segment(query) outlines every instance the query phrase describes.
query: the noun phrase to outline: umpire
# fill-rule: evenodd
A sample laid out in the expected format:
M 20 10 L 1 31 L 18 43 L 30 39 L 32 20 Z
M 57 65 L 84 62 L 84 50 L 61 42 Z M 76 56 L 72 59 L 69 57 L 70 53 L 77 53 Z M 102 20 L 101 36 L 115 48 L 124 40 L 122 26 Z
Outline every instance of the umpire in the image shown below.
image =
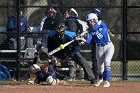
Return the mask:
M 85 59 L 80 53 L 80 47 L 77 41 L 75 40 L 76 41 L 66 47 L 65 49 L 61 50 L 53 55 L 54 56 L 58 58 L 63 59 L 67 58 L 67 57 L 72 55 L 72 59 L 83 68 L 88 78 L 91 82 L 91 84 L 93 84 L 97 81 L 95 81 L 95 77 L 90 67 L 87 63 Z M 62 44 L 64 44 L 74 39 L 75 36 L 76 38 L 76 33 L 72 31 L 67 31 L 65 28 L 67 27 L 63 24 L 61 24 L 60 26 L 59 24 L 59 28 L 58 32 L 57 32 L 54 34 L 49 36 L 48 41 L 48 50 L 51 51 L 55 49 L 61 45 Z

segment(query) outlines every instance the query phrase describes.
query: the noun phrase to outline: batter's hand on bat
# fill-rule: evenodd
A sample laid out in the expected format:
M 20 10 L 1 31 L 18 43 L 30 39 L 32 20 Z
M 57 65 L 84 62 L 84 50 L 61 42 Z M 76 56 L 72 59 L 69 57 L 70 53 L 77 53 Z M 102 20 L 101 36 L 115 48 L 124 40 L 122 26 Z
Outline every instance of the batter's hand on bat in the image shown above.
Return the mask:
M 87 41 L 82 37 L 76 37 L 75 39 L 78 41 L 85 42 Z

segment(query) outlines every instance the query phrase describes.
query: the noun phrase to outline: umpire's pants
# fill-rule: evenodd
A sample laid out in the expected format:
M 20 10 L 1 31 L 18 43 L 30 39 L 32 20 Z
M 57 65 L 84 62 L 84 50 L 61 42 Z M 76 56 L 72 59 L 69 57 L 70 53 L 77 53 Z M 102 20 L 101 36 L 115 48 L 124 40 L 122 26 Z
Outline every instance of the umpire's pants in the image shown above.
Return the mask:
M 93 73 L 96 79 L 98 79 L 99 76 L 98 71 L 98 67 L 96 57 L 96 44 L 94 40 L 92 40 L 91 44 L 92 44 L 91 48 L 92 52 L 91 51 L 92 57 L 92 67 Z
M 93 74 L 92 70 L 88 64 L 85 59 L 80 53 L 79 51 L 77 52 L 75 52 L 74 55 L 74 61 L 78 64 L 83 68 L 85 72 L 88 77 L 89 80 L 94 80 L 95 78 L 94 74 Z

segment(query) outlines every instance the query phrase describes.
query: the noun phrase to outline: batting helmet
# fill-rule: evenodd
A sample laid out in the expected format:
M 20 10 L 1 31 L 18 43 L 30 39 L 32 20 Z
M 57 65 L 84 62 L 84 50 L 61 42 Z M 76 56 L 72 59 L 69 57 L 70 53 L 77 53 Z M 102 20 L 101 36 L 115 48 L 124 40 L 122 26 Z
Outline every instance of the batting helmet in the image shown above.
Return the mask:
M 95 13 L 91 13 L 86 16 L 86 21 L 93 20 L 91 19 L 95 20 L 96 24 L 98 22 L 98 18 L 96 14 Z

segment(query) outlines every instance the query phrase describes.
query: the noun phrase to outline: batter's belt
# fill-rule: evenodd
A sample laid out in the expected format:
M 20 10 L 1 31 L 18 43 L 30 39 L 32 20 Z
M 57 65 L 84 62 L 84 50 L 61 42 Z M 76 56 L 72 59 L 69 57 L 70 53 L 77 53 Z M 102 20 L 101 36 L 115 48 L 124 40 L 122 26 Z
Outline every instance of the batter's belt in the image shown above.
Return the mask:
M 98 44 L 96 45 L 102 47 L 109 44 L 110 43 L 112 42 L 110 41 L 102 44 Z

